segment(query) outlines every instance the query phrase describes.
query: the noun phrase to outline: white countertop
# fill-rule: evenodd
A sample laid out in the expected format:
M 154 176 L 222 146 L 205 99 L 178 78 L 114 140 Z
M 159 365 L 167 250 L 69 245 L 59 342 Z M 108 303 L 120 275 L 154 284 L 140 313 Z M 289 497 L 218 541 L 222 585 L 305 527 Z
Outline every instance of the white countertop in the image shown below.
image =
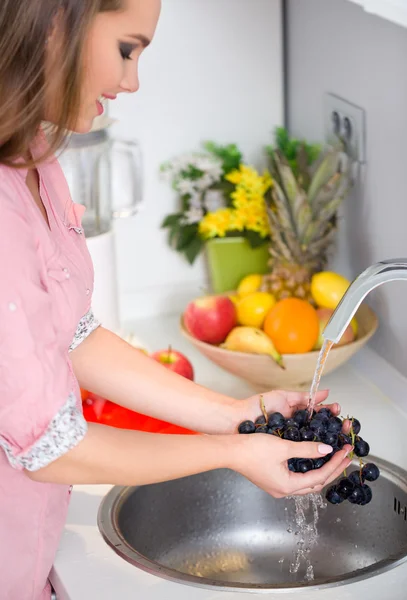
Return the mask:
M 212 591 L 169 582 L 139 570 L 118 557 L 102 539 L 97 526 L 97 514 L 100 502 L 112 486 L 76 486 L 73 491 L 68 518 L 52 574 L 52 579 L 59 600 L 240 600 L 253 599 L 253 594 L 233 592 Z M 407 381 L 369 348 L 363 350 L 345 366 L 323 378 L 322 387 L 331 389 L 330 400 L 341 403 L 343 415 L 350 414 L 361 420 L 363 437 L 370 443 L 372 454 L 407 469 L 407 397 Z M 185 353 L 194 365 L 197 382 L 203 385 L 238 398 L 244 398 L 253 394 L 253 389 L 219 368 L 200 355 L 178 332 L 178 317 L 167 317 L 133 323 L 131 328 L 144 346 L 151 351 L 171 346 Z M 341 600 L 404 600 L 406 596 L 405 587 L 407 583 L 407 563 L 389 572 L 362 582 L 330 590 L 301 594 L 302 600 L 336 600 L 340 596 Z M 284 599 L 298 598 L 298 593 L 284 593 Z M 275 598 L 281 594 L 269 593 L 262 596 Z

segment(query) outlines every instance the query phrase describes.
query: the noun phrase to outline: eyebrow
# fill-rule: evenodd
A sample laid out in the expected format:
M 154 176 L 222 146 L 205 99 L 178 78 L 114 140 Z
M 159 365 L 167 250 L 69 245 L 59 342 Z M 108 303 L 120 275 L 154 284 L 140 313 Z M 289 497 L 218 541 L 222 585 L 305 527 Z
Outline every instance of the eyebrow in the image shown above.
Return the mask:
M 151 40 L 142 34 L 128 34 L 127 38 L 128 37 L 133 38 L 141 42 L 144 47 L 150 46 Z

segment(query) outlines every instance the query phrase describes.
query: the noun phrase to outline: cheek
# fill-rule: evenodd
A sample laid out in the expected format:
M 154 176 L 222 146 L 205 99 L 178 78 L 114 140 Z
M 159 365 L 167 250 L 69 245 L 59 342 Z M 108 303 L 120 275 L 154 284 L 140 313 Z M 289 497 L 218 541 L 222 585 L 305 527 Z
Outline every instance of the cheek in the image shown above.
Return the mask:
M 117 49 L 110 49 L 109 52 L 105 47 L 98 52 L 91 55 L 88 60 L 84 83 L 85 93 L 85 97 L 91 96 L 94 101 L 102 92 L 113 92 L 117 90 L 123 78 L 124 72 L 123 62 Z

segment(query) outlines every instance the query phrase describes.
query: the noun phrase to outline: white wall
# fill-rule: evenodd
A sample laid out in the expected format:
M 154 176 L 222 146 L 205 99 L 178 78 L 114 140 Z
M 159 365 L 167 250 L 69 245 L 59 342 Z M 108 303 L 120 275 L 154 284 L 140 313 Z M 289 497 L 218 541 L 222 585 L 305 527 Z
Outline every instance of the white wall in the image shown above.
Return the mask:
M 321 140 L 323 133 L 323 96 L 325 92 L 332 92 L 364 108 L 366 112 L 367 163 L 363 172 L 362 185 L 345 202 L 338 240 L 338 252 L 333 266 L 352 279 L 372 263 L 388 258 L 407 257 L 406 146 L 407 130 L 407 71 L 406 67 L 407 45 L 407 30 L 378 17 L 365 13 L 357 6 L 345 0 L 309 0 L 305 2 L 288 0 L 289 108 L 288 112 L 290 128 L 293 134 Z M 407 282 L 394 282 L 382 286 L 370 294 L 367 300 L 379 315 L 379 330 L 373 339 L 374 349 L 407 376 L 407 320 L 405 306 L 407 298 Z
M 167 245 L 167 232 L 159 228 L 163 217 L 177 209 L 176 198 L 167 185 L 159 180 L 158 171 L 160 163 L 182 152 L 199 150 L 202 141 L 212 139 L 220 143 L 236 142 L 241 148 L 246 159 L 262 167 L 261 148 L 271 141 L 274 127 L 283 122 L 281 0 L 163 0 L 162 15 L 154 42 L 141 59 L 140 70 L 141 90 L 134 96 L 123 96 L 110 105 L 109 115 L 120 120 L 112 130 L 115 136 L 140 140 L 144 152 L 145 170 L 145 208 L 136 218 L 117 223 L 119 282 L 122 318 L 128 320 L 157 313 L 180 310 L 188 298 L 199 294 L 205 285 L 206 277 L 204 260 L 200 259 L 193 267 Z

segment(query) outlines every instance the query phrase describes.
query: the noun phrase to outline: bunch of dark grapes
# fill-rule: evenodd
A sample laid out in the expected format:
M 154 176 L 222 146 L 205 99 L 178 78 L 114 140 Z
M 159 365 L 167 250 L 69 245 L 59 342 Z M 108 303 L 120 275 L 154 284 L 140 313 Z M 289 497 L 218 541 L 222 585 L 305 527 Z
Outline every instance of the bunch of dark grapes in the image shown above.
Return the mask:
M 359 436 L 361 428 L 360 422 L 356 419 L 351 419 L 351 428 L 349 434 L 343 433 L 343 420 L 333 415 L 329 408 L 323 407 L 318 412 L 314 411 L 310 420 L 307 410 L 298 410 L 289 418 L 285 418 L 281 413 L 277 412 L 268 415 L 262 403 L 262 415 L 257 418 L 255 422 L 248 420 L 241 423 L 238 428 L 239 433 L 244 434 L 260 433 L 273 435 L 292 442 L 320 442 L 329 445 L 333 448 L 333 452 L 326 456 L 317 459 L 291 458 L 288 462 L 289 470 L 296 473 L 303 473 L 320 468 L 332 459 L 335 453 L 339 451 L 347 444 L 355 447 L 350 457 L 356 455 L 360 461 L 360 470 L 353 471 L 349 476 L 345 476 L 327 490 L 326 497 L 327 501 L 333 504 L 339 504 L 345 500 L 357 505 L 367 505 L 372 499 L 372 490 L 365 482 L 372 482 L 378 479 L 380 472 L 377 466 L 372 463 L 363 464 L 362 458 L 366 457 L 370 451 L 369 444 Z

